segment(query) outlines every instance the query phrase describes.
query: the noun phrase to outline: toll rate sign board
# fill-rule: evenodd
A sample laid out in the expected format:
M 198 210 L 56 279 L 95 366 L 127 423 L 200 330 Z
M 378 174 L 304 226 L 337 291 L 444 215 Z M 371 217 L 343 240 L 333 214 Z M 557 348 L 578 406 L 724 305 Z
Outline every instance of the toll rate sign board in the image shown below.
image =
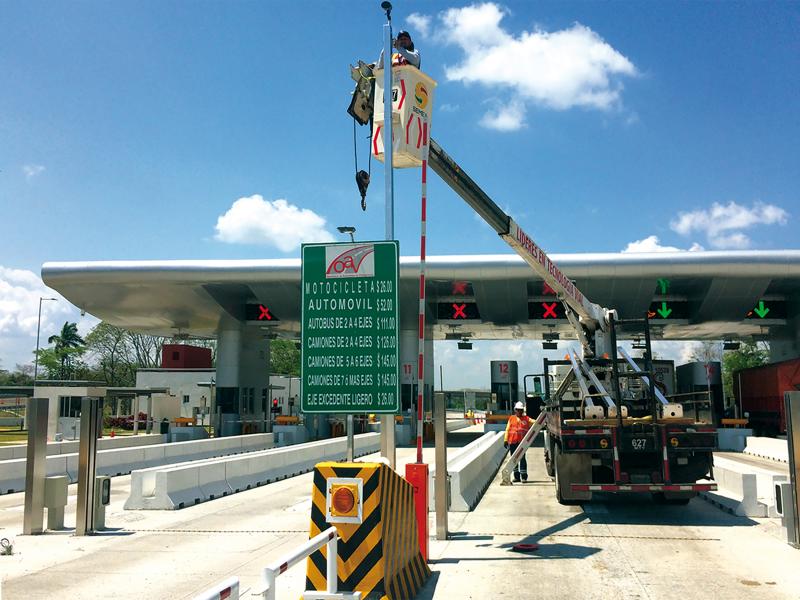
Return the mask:
M 399 250 L 397 241 L 355 243 L 307 244 L 302 245 L 302 303 L 301 408 L 306 413 L 392 413 L 399 411 L 399 319 L 398 302 Z

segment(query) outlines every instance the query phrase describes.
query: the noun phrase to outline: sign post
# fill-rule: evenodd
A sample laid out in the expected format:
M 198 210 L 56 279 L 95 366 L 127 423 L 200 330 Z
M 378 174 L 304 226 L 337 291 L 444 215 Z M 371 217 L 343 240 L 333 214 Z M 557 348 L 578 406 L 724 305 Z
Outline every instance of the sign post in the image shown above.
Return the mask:
M 397 241 L 380 242 L 308 244 L 302 246 L 302 315 L 301 406 L 305 413 L 351 414 L 358 413 L 394 414 L 400 409 L 399 379 L 398 306 L 399 251 Z

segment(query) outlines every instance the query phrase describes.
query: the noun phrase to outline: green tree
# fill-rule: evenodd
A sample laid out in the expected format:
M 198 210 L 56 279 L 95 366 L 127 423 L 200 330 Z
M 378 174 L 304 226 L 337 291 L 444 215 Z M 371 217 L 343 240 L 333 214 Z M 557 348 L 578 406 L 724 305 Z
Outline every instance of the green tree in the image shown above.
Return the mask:
M 136 363 L 131 360 L 130 331 L 101 321 L 86 337 L 86 346 L 98 372 L 98 376 L 110 386 L 134 386 L 135 382 Z
M 764 365 L 769 362 L 769 345 L 765 342 L 743 342 L 738 350 L 725 352 L 723 358 L 723 382 L 724 394 L 726 398 L 733 397 L 733 375 L 735 371 L 742 369 Z
M 289 340 L 283 340 L 277 339 L 270 342 L 270 372 L 283 375 L 296 376 L 300 376 L 300 351 L 297 346 L 296 342 Z
M 721 360 L 721 356 L 722 352 L 720 343 L 708 341 L 704 341 L 694 348 L 690 357 L 690 360 L 694 362 L 712 362 Z
M 73 368 L 76 358 L 83 354 L 85 350 L 85 342 L 82 337 L 78 334 L 76 323 L 65 322 L 59 334 L 53 335 L 48 338 L 48 343 L 54 345 L 53 349 L 59 360 L 60 365 L 59 378 L 64 379 L 69 379 L 73 373 Z
M 15 367 L 14 371 L 8 371 L 0 368 L 0 385 L 14 386 L 27 385 L 32 385 L 33 379 L 32 375 L 34 366 L 17 364 Z

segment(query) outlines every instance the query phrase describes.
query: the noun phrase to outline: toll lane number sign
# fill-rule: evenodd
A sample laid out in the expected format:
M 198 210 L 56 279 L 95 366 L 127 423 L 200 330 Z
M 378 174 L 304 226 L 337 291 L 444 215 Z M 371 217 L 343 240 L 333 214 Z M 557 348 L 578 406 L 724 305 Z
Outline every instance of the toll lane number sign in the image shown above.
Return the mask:
M 301 397 L 302 411 L 310 413 L 393 413 L 399 410 L 398 276 L 399 272 L 399 254 L 397 241 L 335 244 L 305 244 L 302 248 L 302 310 Z

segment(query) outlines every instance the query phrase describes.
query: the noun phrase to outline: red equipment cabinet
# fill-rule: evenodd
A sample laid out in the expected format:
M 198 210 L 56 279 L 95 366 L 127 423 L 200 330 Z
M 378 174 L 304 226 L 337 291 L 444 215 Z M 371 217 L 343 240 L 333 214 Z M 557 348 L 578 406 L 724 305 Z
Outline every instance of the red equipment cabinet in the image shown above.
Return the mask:
M 784 392 L 800 390 L 800 359 L 790 360 L 741 370 L 733 372 L 733 383 L 734 393 L 743 415 L 748 412 L 749 422 L 757 434 L 777 435 L 786 433 L 786 421 L 784 401 Z
M 212 367 L 212 354 L 211 349 L 183 344 L 164 344 L 162 347 L 162 368 L 177 369 L 207 369 Z

